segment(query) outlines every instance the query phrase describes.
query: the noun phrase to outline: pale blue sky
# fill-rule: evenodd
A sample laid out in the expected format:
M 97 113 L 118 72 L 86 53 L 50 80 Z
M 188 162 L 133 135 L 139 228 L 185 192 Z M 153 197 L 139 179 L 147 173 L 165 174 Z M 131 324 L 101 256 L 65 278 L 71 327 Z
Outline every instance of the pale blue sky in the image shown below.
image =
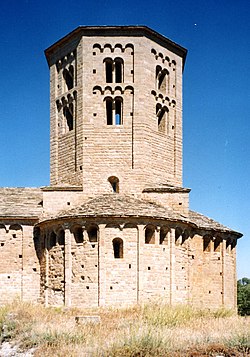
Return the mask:
M 0 2 L 0 73 L 1 77 L 0 96 L 1 113 L 0 118 L 1 149 L 0 154 L 0 186 L 43 186 L 49 184 L 49 73 L 43 50 L 80 25 L 146 25 L 188 49 L 188 53 L 184 73 L 184 104 L 183 108 L 184 146 L 184 186 L 192 188 L 190 196 L 190 208 L 207 215 L 244 234 L 238 245 L 238 277 L 250 276 L 250 265 L 249 261 L 250 249 L 250 193 L 248 187 L 250 172 L 249 156 L 250 128 L 250 2 L 246 0 L 214 0 L 136 1 L 107 0 L 87 1 L 73 0 L 69 1 L 4 0 Z

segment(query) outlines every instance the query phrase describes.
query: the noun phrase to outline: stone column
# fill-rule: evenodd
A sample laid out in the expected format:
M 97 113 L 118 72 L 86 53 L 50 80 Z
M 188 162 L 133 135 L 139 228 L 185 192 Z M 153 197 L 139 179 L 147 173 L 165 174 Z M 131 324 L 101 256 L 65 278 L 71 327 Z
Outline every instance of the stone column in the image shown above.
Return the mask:
M 137 252 L 137 302 L 141 302 L 143 299 L 143 280 L 144 266 L 143 253 L 143 249 L 145 242 L 145 234 L 144 225 L 138 225 Z
M 45 280 L 44 285 L 45 283 L 44 294 L 44 302 L 46 307 L 47 307 L 49 303 L 48 298 L 49 280 L 49 259 L 48 244 L 49 244 L 48 240 L 49 238 L 48 233 L 46 230 L 45 243 Z
M 105 248 L 105 224 L 100 224 L 99 227 L 99 232 L 98 253 L 98 306 L 104 306 L 106 301 L 106 270 L 105 253 L 106 249 Z
M 71 305 L 71 290 L 72 270 L 72 265 L 71 246 L 71 233 L 67 224 L 64 226 L 65 232 L 65 262 L 64 276 L 65 284 L 64 299 L 64 303 L 66 307 L 70 307 Z
M 170 272 L 170 305 L 172 305 L 174 303 L 175 299 L 175 291 L 176 287 L 175 280 L 175 228 L 171 228 L 170 235 L 170 268 L 169 266 Z
M 226 287 L 225 277 L 226 263 L 226 240 L 224 239 L 223 238 L 221 244 L 221 248 L 222 266 L 222 291 L 221 289 L 222 294 L 222 298 L 221 302 L 223 306 L 225 305 L 225 301 Z

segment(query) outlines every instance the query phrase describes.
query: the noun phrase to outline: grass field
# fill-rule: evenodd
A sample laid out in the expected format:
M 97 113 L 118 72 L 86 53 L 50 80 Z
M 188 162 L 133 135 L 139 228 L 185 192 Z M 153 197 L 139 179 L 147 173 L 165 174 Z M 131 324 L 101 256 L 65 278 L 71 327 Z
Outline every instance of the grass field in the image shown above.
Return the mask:
M 122 357 L 133 356 L 174 356 L 250 356 L 250 317 L 238 317 L 232 311 L 222 310 L 211 312 L 204 310 L 199 310 L 186 306 L 171 307 L 164 305 L 149 304 L 145 305 L 138 305 L 124 309 L 101 308 L 80 310 L 76 309 L 46 308 L 39 305 L 16 302 L 0 308 L 0 319 L 1 343 L 8 341 L 23 351 L 27 351 L 34 347 L 33 356 L 79 357 L 84 356 L 118 356 Z M 100 323 L 76 323 L 75 316 L 96 315 L 100 316 Z

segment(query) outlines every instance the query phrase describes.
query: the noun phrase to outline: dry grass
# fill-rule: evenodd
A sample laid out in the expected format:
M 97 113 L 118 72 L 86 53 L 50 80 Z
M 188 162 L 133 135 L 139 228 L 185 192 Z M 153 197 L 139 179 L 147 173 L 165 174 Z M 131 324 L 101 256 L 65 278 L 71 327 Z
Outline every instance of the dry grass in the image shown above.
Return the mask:
M 250 318 L 239 317 L 234 315 L 231 311 L 221 310 L 214 312 L 199 310 L 186 306 L 171 307 L 164 305 L 138 305 L 125 309 L 92 309 L 87 310 L 48 308 L 38 305 L 15 302 L 7 306 L 0 308 L 0 324 L 1 334 L 0 341 L 9 341 L 19 345 L 20 349 L 26 350 L 36 346 L 34 356 L 80 357 L 85 356 L 119 356 L 123 357 L 130 356 L 191 356 L 250 356 Z M 97 315 L 101 317 L 101 324 L 76 324 L 74 316 L 85 315 Z

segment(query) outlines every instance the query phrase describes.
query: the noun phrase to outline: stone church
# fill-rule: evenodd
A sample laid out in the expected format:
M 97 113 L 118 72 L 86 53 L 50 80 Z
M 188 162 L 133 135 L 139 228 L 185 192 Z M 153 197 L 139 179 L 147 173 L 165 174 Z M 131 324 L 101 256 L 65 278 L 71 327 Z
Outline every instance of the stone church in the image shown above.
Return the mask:
M 222 306 L 229 308 L 236 308 L 236 246 L 241 234 L 199 213 L 189 210 L 189 189 L 182 186 L 182 76 L 187 50 L 146 26 L 80 26 L 47 49 L 45 53 L 50 72 L 50 125 L 51 179 L 50 186 L 38 188 L 0 188 L 0 303 L 4 304 L 14 299 L 39 302 L 45 305 L 91 307 L 109 305 L 123 306 L 149 300 L 171 304 L 186 303 L 201 307 L 217 308 Z

